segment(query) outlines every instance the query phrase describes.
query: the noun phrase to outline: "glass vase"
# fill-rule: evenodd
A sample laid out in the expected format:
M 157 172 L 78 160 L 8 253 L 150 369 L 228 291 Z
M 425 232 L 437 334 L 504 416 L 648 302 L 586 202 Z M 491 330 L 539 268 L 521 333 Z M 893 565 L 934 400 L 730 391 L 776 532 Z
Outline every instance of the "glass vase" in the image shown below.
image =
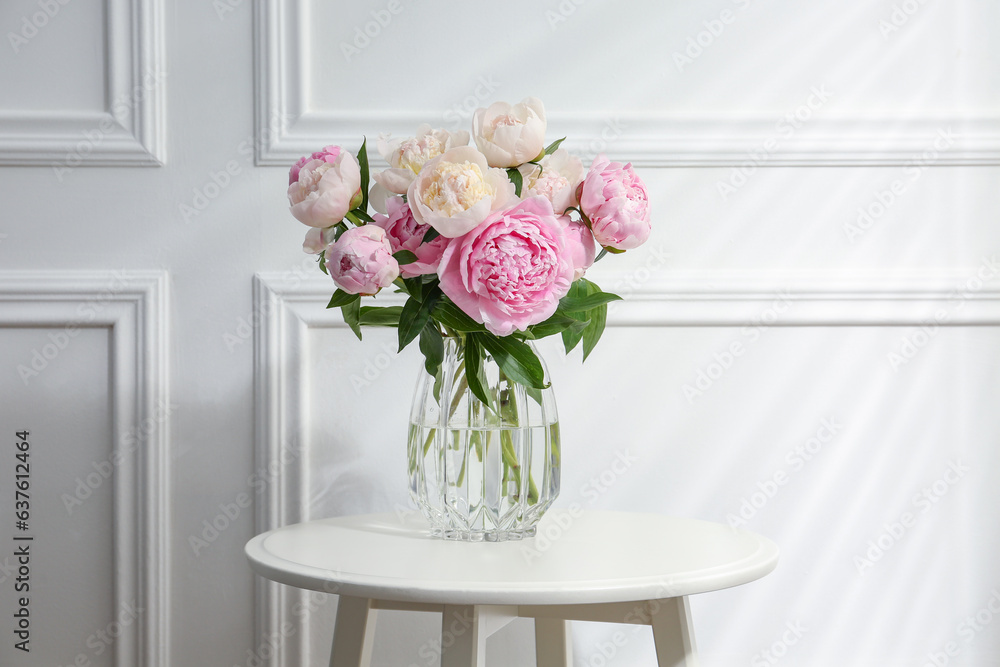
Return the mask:
M 538 522 L 560 491 L 560 449 L 558 419 L 552 386 L 539 390 L 521 385 L 506 377 L 490 355 L 484 355 L 485 389 L 493 404 L 490 408 L 470 391 L 465 377 L 465 356 L 461 338 L 445 336 L 444 359 L 435 375 L 422 370 L 416 386 L 409 423 L 408 460 L 411 496 L 429 522 L 434 536 L 448 539 L 472 541 L 502 541 L 534 536 Z M 548 372 L 545 368 L 545 384 L 549 384 Z

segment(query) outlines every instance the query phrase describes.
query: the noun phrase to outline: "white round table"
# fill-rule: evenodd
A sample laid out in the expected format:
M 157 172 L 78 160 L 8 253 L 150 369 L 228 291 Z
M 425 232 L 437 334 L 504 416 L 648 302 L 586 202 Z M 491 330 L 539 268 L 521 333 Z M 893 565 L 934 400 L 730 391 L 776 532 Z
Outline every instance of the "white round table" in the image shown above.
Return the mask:
M 291 525 L 256 536 L 245 547 L 253 569 L 266 578 L 296 587 L 340 594 L 330 667 L 363 667 L 369 664 L 374 638 L 374 620 L 377 609 L 442 612 L 442 667 L 484 666 L 485 638 L 518 616 L 535 618 L 537 665 L 567 667 L 572 664 L 569 619 L 651 625 L 660 666 L 692 667 L 697 663 L 687 596 L 747 583 L 768 574 L 777 565 L 778 549 L 772 542 L 756 534 L 715 523 L 650 514 L 553 510 L 543 518 L 535 538 L 501 543 L 454 542 L 431 538 L 425 521 L 416 513 L 349 516 Z

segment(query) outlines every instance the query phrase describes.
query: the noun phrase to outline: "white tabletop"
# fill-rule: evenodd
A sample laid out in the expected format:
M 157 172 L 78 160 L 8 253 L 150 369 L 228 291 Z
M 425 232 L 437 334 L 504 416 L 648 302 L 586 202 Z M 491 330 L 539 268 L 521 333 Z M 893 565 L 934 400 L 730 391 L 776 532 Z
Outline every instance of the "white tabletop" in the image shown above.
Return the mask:
M 672 597 L 717 590 L 753 581 L 775 569 L 779 552 L 773 542 L 755 534 L 716 523 L 651 514 L 612 512 L 585 512 L 574 515 L 555 509 L 543 518 L 535 538 L 501 543 L 468 543 L 429 538 L 429 528 L 416 512 L 401 518 L 393 514 L 349 516 L 291 525 L 256 536 L 246 546 L 246 553 L 254 570 L 266 578 L 296 587 L 392 601 L 463 604 L 532 605 L 625 602 Z

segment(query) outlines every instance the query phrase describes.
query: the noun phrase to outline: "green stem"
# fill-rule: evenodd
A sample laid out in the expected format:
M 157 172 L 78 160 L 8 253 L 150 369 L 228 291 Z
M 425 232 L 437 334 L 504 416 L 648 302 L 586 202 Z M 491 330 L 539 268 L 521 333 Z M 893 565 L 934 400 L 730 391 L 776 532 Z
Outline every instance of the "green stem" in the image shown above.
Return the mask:
M 436 434 L 436 428 L 431 428 L 428 433 L 427 437 L 423 445 L 423 455 L 425 458 L 427 454 Z

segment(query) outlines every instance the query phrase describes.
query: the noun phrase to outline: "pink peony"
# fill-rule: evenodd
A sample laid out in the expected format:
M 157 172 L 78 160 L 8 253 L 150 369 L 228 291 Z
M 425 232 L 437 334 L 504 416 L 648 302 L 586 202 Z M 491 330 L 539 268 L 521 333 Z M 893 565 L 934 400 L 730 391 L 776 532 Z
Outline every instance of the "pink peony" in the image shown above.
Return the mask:
M 337 286 L 345 292 L 352 294 L 372 295 L 392 283 L 399 274 L 398 262 L 392 256 L 392 248 L 383 228 L 373 225 L 365 225 L 346 230 L 335 243 L 330 244 L 326 250 L 325 260 L 327 270 Z
M 342 220 L 350 209 L 361 201 L 360 185 L 361 181 L 360 166 L 353 155 L 334 146 L 330 146 L 308 158 L 301 159 L 290 169 L 290 179 L 294 178 L 287 189 L 292 214 L 301 222 L 311 227 L 324 228 L 334 225 Z
M 568 292 L 574 273 L 572 259 L 566 250 L 562 226 L 554 214 L 550 202 L 542 197 L 532 197 L 491 215 L 481 224 L 463 236 L 450 240 L 443 254 L 438 271 L 442 291 L 466 313 L 496 335 L 505 336 L 546 319 L 554 313 L 560 299 Z
M 289 185 L 297 181 L 302 167 L 312 160 L 321 160 L 325 162 L 332 163 L 336 162 L 342 149 L 338 146 L 332 145 L 324 147 L 321 151 L 315 152 L 310 156 L 300 158 L 290 169 L 289 174 Z
M 574 270 L 573 281 L 577 280 L 585 275 L 586 270 L 594 263 L 596 256 L 596 246 L 594 237 L 590 230 L 582 223 L 574 220 L 566 215 L 562 215 L 558 219 L 563 227 L 567 252 L 571 259 Z
M 399 197 L 391 197 L 386 200 L 387 215 L 375 214 L 373 224 L 385 229 L 388 238 L 394 253 L 404 249 L 413 252 L 417 255 L 417 260 L 411 263 L 400 265 L 400 271 L 404 279 L 436 272 L 448 239 L 440 236 L 427 243 L 420 243 L 424 236 L 430 229 L 429 225 L 417 223 L 407 203 Z
M 623 250 L 632 249 L 641 245 L 648 239 L 651 229 L 648 195 L 644 182 L 633 172 L 632 165 L 609 161 L 602 153 L 596 157 L 591 168 L 584 181 L 579 198 L 581 208 L 590 220 L 595 238 L 602 246 Z

